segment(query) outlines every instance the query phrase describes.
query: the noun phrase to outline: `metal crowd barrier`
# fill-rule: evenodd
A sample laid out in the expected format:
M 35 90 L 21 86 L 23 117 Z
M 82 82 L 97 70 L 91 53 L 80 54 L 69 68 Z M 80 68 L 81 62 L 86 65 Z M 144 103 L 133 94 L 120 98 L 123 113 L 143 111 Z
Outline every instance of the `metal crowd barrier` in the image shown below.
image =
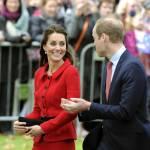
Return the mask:
M 80 91 L 82 99 L 84 96 L 84 86 L 86 81 L 84 81 L 84 76 L 86 72 L 85 71 L 86 64 L 85 63 L 86 58 L 86 54 L 91 51 L 92 51 L 92 58 L 91 56 L 92 61 L 90 62 L 92 62 L 91 66 L 88 67 L 91 67 L 91 75 L 89 79 L 90 79 L 90 85 L 88 85 L 89 87 L 89 91 L 85 91 L 90 93 L 90 99 L 88 100 L 93 101 L 94 97 L 95 77 L 96 66 L 96 62 L 101 62 L 101 70 L 99 70 L 101 76 L 101 80 L 104 80 L 102 79 L 103 77 L 102 75 L 104 71 L 104 66 L 105 64 L 104 59 L 103 57 L 99 57 L 96 52 L 95 49 L 94 43 L 91 43 L 87 45 L 82 49 L 80 59 L 80 85 L 81 83 L 80 88 L 81 86 Z M 78 119 L 77 122 L 77 134 L 80 138 L 82 135 L 82 131 L 85 131 L 81 129 L 83 128 L 81 124 Z M 100 91 L 99 90 L 99 95 L 100 99 L 99 102 L 102 103 L 101 101 L 102 99 L 102 95 Z M 96 122 L 98 121 L 99 123 L 99 120 L 93 120 L 89 122 Z M 101 86 L 100 84 L 100 88 L 101 90 Z M 89 74 L 90 76 L 90 73 Z
M 3 75 L 2 68 L 2 60 L 3 56 L 2 52 L 3 48 L 8 48 L 5 50 L 8 50 L 8 60 L 4 60 L 7 61 L 8 61 L 7 72 L 7 93 L 6 100 L 0 98 L 0 101 L 6 101 L 6 114 L 2 116 L 0 116 L 0 121 L 12 121 L 17 119 L 21 112 L 24 114 L 28 108 L 29 110 L 27 111 L 31 111 L 33 104 L 33 87 L 32 68 L 32 60 L 28 59 L 26 60 L 28 64 L 28 78 L 27 83 L 20 83 L 21 76 L 22 70 L 23 58 L 23 51 L 26 50 L 26 44 L 3 42 L 1 43 L 0 44 L 0 83 L 3 82 L 2 79 L 2 73 Z M 20 66 L 18 70 L 18 74 L 17 77 L 14 82 L 14 89 L 12 89 L 12 75 L 11 77 L 13 70 L 12 65 L 13 49 L 17 48 L 18 50 L 18 58 L 15 59 L 18 59 L 18 66 L 13 66 L 14 68 Z M 27 88 L 28 90 L 28 94 L 27 99 L 24 105 L 23 110 L 20 111 L 19 109 L 20 105 L 19 97 L 20 92 L 20 88 Z M 39 48 L 40 44 L 36 42 L 32 42 L 31 48 Z M 11 90 L 13 90 L 14 96 L 15 97 L 11 98 Z M 13 100 L 13 102 L 10 101 Z M 11 110 L 12 108 L 12 112 Z
M 86 54 L 90 51 L 92 50 L 92 59 L 91 57 L 92 61 L 91 70 L 90 87 L 90 91 L 86 91 L 86 92 L 90 92 L 90 101 L 93 101 L 94 97 L 94 91 L 95 83 L 94 85 L 95 71 L 95 65 L 97 64 L 94 64 L 98 61 L 102 63 L 101 72 L 100 70 L 101 76 L 101 81 L 102 79 L 103 76 L 102 76 L 104 68 L 104 57 L 99 57 L 96 52 L 95 49 L 94 43 L 91 43 L 87 45 L 82 49 L 80 60 L 80 72 L 81 88 L 81 97 L 85 96 L 84 95 L 83 86 L 84 88 L 84 82 L 85 66 Z M 99 96 L 101 100 L 101 93 L 99 91 L 100 95 L 100 96 Z

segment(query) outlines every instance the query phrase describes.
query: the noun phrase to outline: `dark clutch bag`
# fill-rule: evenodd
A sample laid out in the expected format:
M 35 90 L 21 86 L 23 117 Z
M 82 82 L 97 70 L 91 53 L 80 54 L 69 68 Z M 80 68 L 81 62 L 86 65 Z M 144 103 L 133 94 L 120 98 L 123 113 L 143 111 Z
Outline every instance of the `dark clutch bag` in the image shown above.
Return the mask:
M 35 119 L 30 119 L 23 117 L 19 117 L 18 120 L 20 122 L 26 122 L 26 126 L 40 125 L 42 123 L 49 120 L 51 118 L 42 118 L 37 120 Z
M 97 149 L 102 137 L 102 123 L 98 124 L 95 128 L 90 131 L 90 132 L 85 138 L 83 142 L 83 150 L 96 150 Z

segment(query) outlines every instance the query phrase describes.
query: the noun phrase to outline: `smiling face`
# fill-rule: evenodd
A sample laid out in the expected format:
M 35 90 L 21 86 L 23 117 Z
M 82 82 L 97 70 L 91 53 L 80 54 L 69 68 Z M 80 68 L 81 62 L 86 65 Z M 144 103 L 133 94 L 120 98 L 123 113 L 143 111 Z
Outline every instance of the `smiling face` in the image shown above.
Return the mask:
M 43 49 L 44 49 L 47 55 L 49 61 L 53 62 L 57 62 L 62 61 L 64 56 L 65 56 L 66 50 L 66 40 L 64 34 L 53 32 L 55 33 L 50 34 L 48 37 L 48 39 L 45 45 L 43 45 Z
M 20 6 L 20 1 L 18 0 L 7 0 L 6 5 L 6 6 L 8 10 L 8 11 L 13 13 L 18 11 Z
M 57 15 L 57 12 L 59 8 L 57 1 L 58 0 L 48 0 L 43 7 L 45 12 L 47 16 L 49 16 L 53 17 Z

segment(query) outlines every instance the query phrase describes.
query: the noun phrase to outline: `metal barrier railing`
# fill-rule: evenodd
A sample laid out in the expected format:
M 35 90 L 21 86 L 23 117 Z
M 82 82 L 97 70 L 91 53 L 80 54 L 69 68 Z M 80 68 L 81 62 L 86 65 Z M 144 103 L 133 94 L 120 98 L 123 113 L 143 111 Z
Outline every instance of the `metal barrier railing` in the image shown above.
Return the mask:
M 103 76 L 102 76 L 104 68 L 104 59 L 103 57 L 99 57 L 96 53 L 94 43 L 91 43 L 87 45 L 82 49 L 82 51 L 80 59 L 80 71 L 81 87 L 81 97 L 85 96 L 84 95 L 84 90 L 83 92 L 84 86 L 84 82 L 85 66 L 86 54 L 90 51 L 92 50 L 92 58 L 91 56 L 92 61 L 91 70 L 90 85 L 90 91 L 86 91 L 86 92 L 90 92 L 90 100 L 91 102 L 94 98 L 94 91 L 95 83 L 94 85 L 95 71 L 95 62 L 97 62 L 98 61 L 102 63 L 101 72 L 100 70 L 101 76 L 101 81 L 102 79 Z M 101 93 L 100 95 L 100 99 L 102 99 L 101 97 Z
M 99 72 L 101 76 L 101 82 L 103 79 L 103 74 L 102 76 L 104 69 L 104 59 L 103 57 L 99 57 L 96 53 L 94 43 L 89 43 L 91 44 L 86 45 L 82 50 L 80 58 L 80 82 L 81 86 L 80 84 L 81 89 L 80 94 L 81 92 L 81 97 L 83 98 L 85 93 L 83 92 L 89 92 L 90 94 L 90 99 L 88 100 L 93 101 L 94 99 L 94 93 L 95 81 L 94 83 L 95 79 L 95 74 L 96 68 L 95 70 L 96 62 L 101 62 L 101 70 L 99 70 Z M 90 77 L 87 79 L 90 79 L 90 85 L 88 85 L 89 89 L 89 91 L 84 91 L 85 81 L 86 83 L 84 76 L 85 78 L 85 68 L 87 64 L 85 64 L 86 58 L 86 54 L 91 51 L 92 51 L 92 56 L 90 57 L 91 61 L 92 64 L 89 66 L 87 67 L 91 67 L 91 74 L 89 71 L 88 74 Z M 77 135 L 80 137 L 82 134 L 82 130 L 83 132 L 82 128 L 83 128 L 80 122 L 79 121 L 78 119 L 77 122 Z M 99 101 L 101 104 L 102 96 L 102 95 L 100 91 L 99 90 L 99 95 L 100 99 Z M 90 122 L 96 122 L 98 121 L 99 123 L 99 120 L 93 120 Z M 101 90 L 101 86 L 100 84 L 100 88 Z
M 22 56 L 22 50 L 20 50 L 24 45 L 22 44 L 15 44 L 15 45 L 8 42 L 4 42 L 0 44 L 0 60 L 1 60 L 2 60 L 2 56 L 3 57 L 2 53 L 2 49 L 5 48 L 9 48 L 7 49 L 8 51 L 8 64 L 7 68 L 8 66 L 7 75 L 7 80 L 10 82 L 7 82 L 7 92 L 6 105 L 7 103 L 6 110 L 6 114 L 7 116 L 10 115 L 10 105 L 11 89 L 11 84 L 12 80 L 11 76 L 12 70 L 11 66 L 12 60 L 12 50 L 14 46 L 19 48 L 18 52 L 19 50 L 19 63 L 22 64 L 20 57 Z M 0 61 L 0 66 L 1 66 L 0 70 L 1 68 L 2 69 L 2 62 L 3 61 Z M 20 78 L 20 74 L 21 74 L 19 70 L 18 75 Z M 2 70 L 1 71 L 1 73 L 0 77 L 3 77 L 2 76 Z M 2 79 L 0 78 L 0 82 L 2 82 Z
M 9 121 L 16 120 L 20 112 L 19 108 L 20 104 L 19 97 L 18 95 L 20 91 L 18 90 L 24 85 L 27 89 L 28 87 L 28 95 L 29 93 L 27 100 L 25 104 L 25 106 L 27 105 L 30 110 L 31 111 L 33 103 L 33 87 L 32 68 L 32 60 L 25 58 L 27 59 L 24 59 L 24 55 L 26 50 L 27 44 L 17 43 L 1 42 L 3 43 L 0 43 L 0 83 L 5 82 L 5 84 L 7 84 L 6 100 L 0 98 L 1 101 L 7 101 L 5 102 L 6 106 L 6 109 L 5 114 L 1 115 L 0 117 L 0 121 Z M 22 70 L 24 68 L 22 68 L 24 61 L 28 64 L 28 77 L 27 82 L 22 84 L 21 82 Z M 18 50 L 14 52 L 17 53 L 17 58 L 14 58 L 18 61 L 17 62 L 16 66 L 12 66 L 12 60 L 14 60 L 13 56 L 14 51 L 12 50 L 16 49 Z M 40 44 L 36 42 L 32 42 L 31 48 L 39 48 Z M 8 56 L 6 60 L 4 60 L 3 57 L 3 52 L 5 48 L 5 52 L 7 51 Z M 16 77 L 12 77 L 14 72 L 14 67 L 16 70 L 16 67 L 18 68 L 17 75 Z M 4 76 L 3 73 L 5 73 L 7 77 L 7 81 L 3 81 L 2 76 Z M 6 67 L 6 70 L 3 66 L 5 63 Z M 0 84 L 0 92 L 1 90 L 2 86 Z M 3 59 L 3 63 L 2 60 L 2 58 Z M 13 94 L 13 99 L 12 97 Z M 3 67 L 3 71 L 2 69 Z M 0 94 L 1 96 L 1 92 Z

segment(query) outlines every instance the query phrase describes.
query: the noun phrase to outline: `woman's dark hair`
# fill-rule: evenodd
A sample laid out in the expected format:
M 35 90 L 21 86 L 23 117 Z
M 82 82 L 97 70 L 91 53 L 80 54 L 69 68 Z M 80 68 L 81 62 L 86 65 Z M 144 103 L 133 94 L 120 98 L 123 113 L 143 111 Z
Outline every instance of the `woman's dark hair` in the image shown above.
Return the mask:
M 68 50 L 68 46 L 69 47 L 67 34 L 65 30 L 62 26 L 58 24 L 53 24 L 55 25 L 52 25 L 47 29 L 44 31 L 43 40 L 42 38 L 40 49 L 41 60 L 40 61 L 40 66 L 42 66 L 47 63 L 48 63 L 47 53 L 46 55 L 45 52 L 43 48 L 43 46 L 47 43 L 49 35 L 51 35 L 53 33 L 59 33 L 64 35 L 65 36 L 66 44 L 66 53 L 64 57 L 63 56 L 63 60 L 69 59 L 72 64 L 73 64 L 73 59 L 71 55 Z

